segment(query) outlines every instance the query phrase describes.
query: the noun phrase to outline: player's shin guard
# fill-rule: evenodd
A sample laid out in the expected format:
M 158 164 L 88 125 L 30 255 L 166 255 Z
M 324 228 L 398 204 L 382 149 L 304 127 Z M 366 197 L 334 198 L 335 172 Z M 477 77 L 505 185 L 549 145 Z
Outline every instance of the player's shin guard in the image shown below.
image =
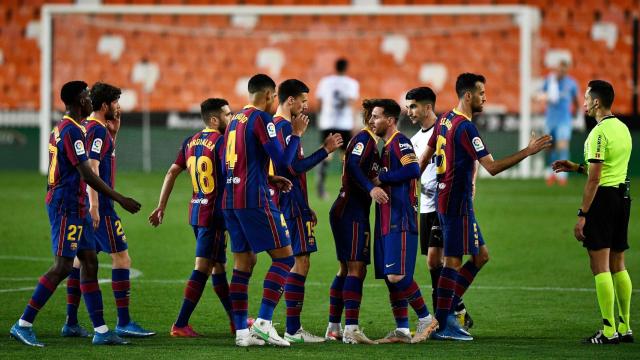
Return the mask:
M 290 272 L 287 277 L 284 292 L 286 307 L 286 332 L 289 334 L 294 334 L 301 328 L 300 316 L 303 306 L 305 291 L 305 285 L 306 277 L 296 273 Z
M 395 285 L 405 298 L 411 306 L 416 313 L 419 318 L 424 318 L 428 316 L 429 312 L 426 306 L 419 287 L 412 277 L 406 276 L 401 280 L 395 284 Z
M 231 302 L 235 331 L 247 329 L 248 299 L 248 284 L 251 276 L 251 272 L 245 272 L 234 269 L 229 287 L 229 295 Z
M 347 276 L 344 285 L 342 293 L 344 299 L 345 317 L 345 325 L 359 325 L 359 311 L 362 297 L 363 279 L 355 276 Z
M 603 321 L 604 328 L 603 329 L 604 336 L 609 337 L 607 338 L 613 337 L 616 331 L 615 326 L 614 306 L 615 300 L 615 294 L 613 280 L 610 272 L 605 272 L 595 275 L 597 297 Z
M 458 273 L 456 280 L 456 285 L 454 291 L 453 305 L 456 306 L 462 302 L 461 298 L 474 280 L 476 276 L 480 269 L 476 267 L 472 261 L 467 261 L 462 267 Z M 453 311 L 453 306 L 451 310 Z
M 388 288 L 389 292 L 389 298 L 393 314 L 396 324 L 396 328 L 409 328 L 408 309 L 408 303 L 406 299 L 403 295 L 394 284 L 385 279 L 385 282 Z
M 232 309 L 230 297 L 229 292 L 229 286 L 226 275 L 226 271 L 222 273 L 214 274 L 211 275 L 213 289 L 231 320 L 232 320 Z
M 346 277 L 336 275 L 332 283 L 330 288 L 329 315 L 329 323 L 341 323 L 341 319 L 342 313 L 344 307 L 343 294 L 343 288 L 345 283 Z
M 90 318 L 93 324 L 94 329 L 99 327 L 105 325 L 103 314 L 103 301 L 102 296 L 97 280 L 95 281 L 89 281 L 81 282 L 80 286 L 87 310 Z
M 458 274 L 456 270 L 452 268 L 444 267 L 442 271 L 439 279 L 437 293 L 436 312 L 435 314 L 436 318 L 440 324 L 446 324 L 447 317 L 451 309 L 455 286 L 456 286 L 456 279 Z
M 130 269 L 112 269 L 112 284 L 111 284 L 115 299 L 117 310 L 118 326 L 126 326 L 130 321 L 129 307 L 130 291 Z
M 630 328 L 630 306 L 632 291 L 632 283 L 627 270 L 623 270 L 612 275 L 619 312 L 620 320 L 618 327 L 618 331 L 621 335 L 627 333 Z
M 207 281 L 208 276 L 209 275 L 194 269 L 190 278 L 186 285 L 184 292 L 184 298 L 182 306 L 175 324 L 176 327 L 182 327 L 187 326 L 191 315 L 199 301 Z
M 45 276 L 41 276 L 32 296 L 21 318 L 24 321 L 31 323 L 33 323 L 35 318 L 39 311 L 46 303 L 56 289 L 56 285 L 50 282 Z
M 273 313 L 281 297 L 284 290 L 284 285 L 289 272 L 294 263 L 294 257 L 292 256 L 282 258 L 273 258 L 271 266 L 265 277 L 263 285 L 263 296 L 259 313 L 259 318 L 270 321 L 272 321 Z
M 71 325 L 78 325 L 78 320 L 77 316 L 78 312 L 78 308 L 81 300 L 80 279 L 80 268 L 73 267 L 72 270 L 67 279 L 67 317 L 66 324 Z

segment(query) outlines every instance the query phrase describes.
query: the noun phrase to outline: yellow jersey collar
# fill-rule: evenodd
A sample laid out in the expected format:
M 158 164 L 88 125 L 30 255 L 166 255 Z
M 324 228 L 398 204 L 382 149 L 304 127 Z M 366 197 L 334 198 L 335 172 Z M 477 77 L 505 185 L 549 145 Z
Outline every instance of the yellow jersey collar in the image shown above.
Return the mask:
M 71 117 L 67 115 L 64 115 L 63 118 L 63 120 L 66 119 L 70 120 L 72 123 L 83 131 L 83 133 L 87 133 L 86 132 L 85 128 L 74 119 Z
M 362 130 L 365 130 L 373 139 L 377 141 L 378 139 L 377 135 L 376 135 L 367 127 L 366 127 Z
M 287 118 L 284 114 L 280 112 L 276 112 L 276 114 L 272 117 L 276 118 L 274 117 L 281 117 L 288 121 L 291 121 L 291 119 Z
M 207 127 L 203 129 L 202 132 L 207 133 L 213 132 L 220 133 L 217 129 L 214 129 L 212 128 Z
M 471 121 L 471 119 L 461 112 L 455 108 L 454 107 L 452 111 L 456 114 L 462 116 L 468 120 Z
M 90 121 L 95 121 L 99 123 L 101 125 L 106 127 L 106 124 L 99 119 L 94 117 L 89 117 L 85 120 Z
M 391 136 L 385 143 L 385 147 L 386 146 L 394 139 L 396 135 L 400 133 L 399 130 L 396 130 Z

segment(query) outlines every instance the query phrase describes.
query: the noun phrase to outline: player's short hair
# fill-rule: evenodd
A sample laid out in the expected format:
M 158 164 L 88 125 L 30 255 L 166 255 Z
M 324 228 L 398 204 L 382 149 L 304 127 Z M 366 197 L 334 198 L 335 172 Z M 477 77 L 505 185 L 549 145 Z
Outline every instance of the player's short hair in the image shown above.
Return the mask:
M 229 104 L 227 100 L 220 98 L 209 98 L 200 103 L 201 115 L 203 121 L 208 122 L 212 116 L 220 116 L 220 111 L 221 113 L 223 107 Z
M 270 89 L 275 90 L 276 86 L 275 82 L 272 78 L 265 74 L 256 74 L 249 79 L 248 86 L 248 92 L 251 94 Z
M 373 102 L 373 107 L 381 107 L 383 110 L 383 114 L 388 117 L 393 117 L 397 123 L 399 119 L 401 112 L 401 108 L 397 102 L 391 99 L 375 99 Z
M 458 98 L 462 98 L 466 92 L 474 90 L 477 82 L 486 83 L 486 80 L 484 76 L 480 74 L 468 73 L 462 73 L 457 77 L 456 84 L 456 91 Z
M 308 86 L 301 81 L 296 79 L 289 79 L 282 82 L 278 87 L 277 93 L 279 102 L 282 103 L 286 101 L 290 96 L 295 98 L 299 96 L 304 93 L 310 92 Z
M 406 100 L 414 100 L 417 102 L 425 102 L 430 104 L 435 108 L 436 99 L 436 95 L 432 89 L 428 87 L 418 87 L 412 89 L 408 91 L 405 97 Z
M 93 111 L 99 111 L 103 103 L 107 103 L 108 105 L 119 98 L 121 94 L 121 89 L 106 83 L 100 82 L 96 82 L 91 88 L 90 92 L 90 96 L 92 104 Z
M 335 70 L 340 73 L 345 73 L 348 68 L 348 60 L 344 58 L 341 58 L 337 60 L 335 64 Z
M 591 80 L 588 84 L 590 96 L 594 99 L 599 99 L 602 106 L 606 109 L 610 109 L 614 100 L 615 95 L 613 87 L 609 82 L 602 80 Z
M 61 99 L 66 106 L 77 104 L 79 95 L 88 88 L 88 84 L 83 81 L 75 80 L 77 81 L 71 81 L 64 84 L 61 90 L 60 95 Z

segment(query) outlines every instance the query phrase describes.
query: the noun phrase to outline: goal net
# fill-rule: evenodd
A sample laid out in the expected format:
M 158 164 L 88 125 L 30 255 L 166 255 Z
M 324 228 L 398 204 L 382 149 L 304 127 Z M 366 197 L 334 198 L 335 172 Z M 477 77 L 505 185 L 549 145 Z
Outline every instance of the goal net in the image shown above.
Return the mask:
M 58 96 L 62 83 L 79 78 L 89 83 L 104 81 L 122 88 L 123 123 L 118 139 L 119 168 L 134 170 L 163 170 L 170 164 L 182 139 L 202 126 L 198 113 L 200 102 L 209 97 L 225 97 L 235 111 L 246 104 L 246 84 L 249 77 L 258 72 L 269 74 L 277 82 L 290 78 L 298 78 L 311 86 L 309 114 L 313 119 L 318 110 L 313 90 L 323 76 L 333 73 L 334 62 L 341 57 L 349 60 L 348 74 L 360 82 L 360 98 L 395 98 L 402 106 L 407 89 L 424 85 L 432 87 L 438 96 L 436 113 L 448 112 L 456 103 L 455 78 L 461 72 L 483 73 L 486 77 L 488 101 L 483 115 L 478 117 L 478 124 L 494 155 L 500 157 L 526 145 L 532 126 L 531 107 L 532 77 L 539 62 L 534 56 L 536 11 L 532 8 L 520 6 L 238 6 L 154 6 L 46 5 L 42 13 L 42 85 L 40 122 L 42 147 L 40 154 L 40 170 L 46 169 L 46 145 L 51 125 L 59 119 L 63 106 Z M 527 161 L 506 176 L 528 177 L 539 175 L 534 163 Z M 310 149 L 320 142 L 313 122 L 304 141 Z M 401 120 L 401 128 L 409 137 L 418 129 L 405 118 Z

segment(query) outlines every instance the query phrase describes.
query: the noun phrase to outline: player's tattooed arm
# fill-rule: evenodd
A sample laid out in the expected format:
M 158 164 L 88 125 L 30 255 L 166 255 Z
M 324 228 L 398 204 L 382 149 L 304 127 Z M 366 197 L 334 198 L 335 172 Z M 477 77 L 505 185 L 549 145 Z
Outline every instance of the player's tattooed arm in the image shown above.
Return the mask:
M 179 166 L 173 163 L 165 176 L 161 190 L 159 201 L 157 206 L 148 217 L 149 222 L 152 226 L 156 227 L 162 223 L 164 215 L 164 213 L 176 179 L 184 169 Z
M 82 178 L 87 184 L 100 193 L 107 196 L 117 202 L 126 210 L 131 213 L 135 213 L 139 211 L 142 205 L 132 198 L 126 197 L 112 189 L 93 172 L 89 165 L 88 161 L 81 161 L 76 167 Z

